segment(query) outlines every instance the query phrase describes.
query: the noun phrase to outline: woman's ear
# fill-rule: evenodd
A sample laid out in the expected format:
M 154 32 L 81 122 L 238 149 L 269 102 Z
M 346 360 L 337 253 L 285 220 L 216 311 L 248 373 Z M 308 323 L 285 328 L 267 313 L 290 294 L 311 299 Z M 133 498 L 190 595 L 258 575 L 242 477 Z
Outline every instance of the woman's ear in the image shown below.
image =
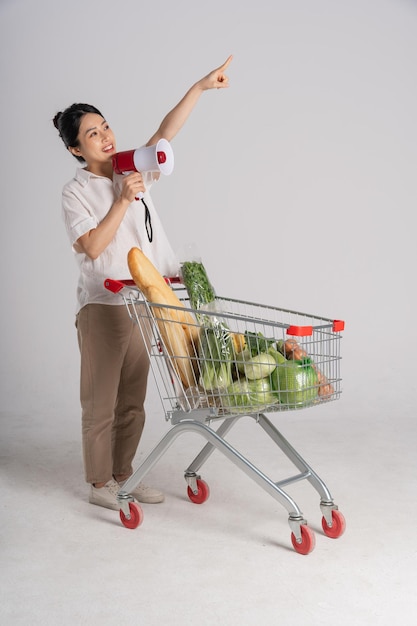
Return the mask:
M 73 156 L 81 156 L 81 152 L 79 148 L 77 147 L 68 146 L 68 149 Z

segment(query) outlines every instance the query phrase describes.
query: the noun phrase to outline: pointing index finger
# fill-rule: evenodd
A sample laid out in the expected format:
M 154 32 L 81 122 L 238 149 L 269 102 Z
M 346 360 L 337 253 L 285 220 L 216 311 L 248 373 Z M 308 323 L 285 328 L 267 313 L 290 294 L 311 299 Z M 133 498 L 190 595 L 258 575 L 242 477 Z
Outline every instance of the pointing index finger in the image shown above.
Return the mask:
M 225 70 L 229 65 L 231 62 L 233 58 L 233 55 L 230 55 L 225 62 L 220 68 L 221 70 Z

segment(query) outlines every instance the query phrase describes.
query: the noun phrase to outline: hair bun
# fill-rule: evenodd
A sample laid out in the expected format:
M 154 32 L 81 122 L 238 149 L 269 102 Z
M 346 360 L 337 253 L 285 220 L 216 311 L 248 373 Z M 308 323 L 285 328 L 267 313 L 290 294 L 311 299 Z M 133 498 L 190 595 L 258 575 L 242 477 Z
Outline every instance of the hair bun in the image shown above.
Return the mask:
M 62 112 L 58 112 L 53 119 L 53 123 L 56 129 L 57 128 L 59 131 L 59 123 L 60 119 L 62 116 Z

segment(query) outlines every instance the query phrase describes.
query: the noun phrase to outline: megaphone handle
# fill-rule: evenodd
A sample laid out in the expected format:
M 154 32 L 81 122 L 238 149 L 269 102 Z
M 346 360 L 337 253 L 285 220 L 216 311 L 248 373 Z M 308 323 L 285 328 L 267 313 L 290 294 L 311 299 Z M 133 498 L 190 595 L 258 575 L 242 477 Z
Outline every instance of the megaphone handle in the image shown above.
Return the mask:
M 139 192 L 135 198 L 136 202 L 137 201 L 141 200 L 144 196 L 143 192 Z M 123 174 L 125 176 L 129 175 L 132 172 L 128 171 L 124 171 Z

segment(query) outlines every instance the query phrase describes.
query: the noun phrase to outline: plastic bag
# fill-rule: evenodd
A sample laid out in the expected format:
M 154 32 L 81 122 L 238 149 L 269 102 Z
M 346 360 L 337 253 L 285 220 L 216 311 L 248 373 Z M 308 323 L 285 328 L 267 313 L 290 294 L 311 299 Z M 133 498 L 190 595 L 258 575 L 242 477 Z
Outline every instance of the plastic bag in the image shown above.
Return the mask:
M 182 256 L 183 260 L 180 261 L 180 276 L 188 294 L 191 308 L 198 310 L 207 304 L 214 301 L 216 297 L 214 288 L 209 279 L 204 265 L 201 258 L 198 254 L 194 245 L 190 244 L 183 252 Z

